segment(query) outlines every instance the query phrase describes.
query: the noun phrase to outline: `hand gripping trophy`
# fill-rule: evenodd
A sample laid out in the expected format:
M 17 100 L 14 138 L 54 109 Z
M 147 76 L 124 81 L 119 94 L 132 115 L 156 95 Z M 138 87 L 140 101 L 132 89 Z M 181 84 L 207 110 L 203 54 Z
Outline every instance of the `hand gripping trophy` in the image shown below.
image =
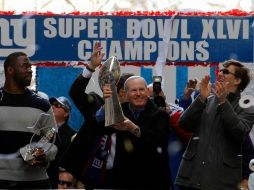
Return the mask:
M 116 85 L 120 78 L 121 73 L 120 68 L 120 64 L 116 57 L 112 56 L 104 62 L 101 68 L 100 68 L 98 81 L 99 81 L 100 88 L 102 89 L 105 84 L 110 84 L 111 86 L 112 91 L 112 95 L 110 98 L 106 98 L 105 101 L 105 126 L 110 126 L 117 123 L 124 121 L 124 116 L 118 97 L 117 92 Z
M 55 132 L 56 134 L 56 129 L 53 127 L 41 127 L 41 126 L 40 122 L 43 117 L 49 117 L 49 115 L 44 113 L 43 112 L 33 126 L 26 128 L 30 128 L 34 130 L 34 133 L 31 138 L 29 144 L 24 147 L 20 149 L 20 153 L 24 160 L 25 161 L 29 163 L 31 165 L 36 166 L 44 163 L 45 161 L 45 152 L 46 152 L 52 147 L 52 143 L 49 143 L 53 137 L 53 144 L 56 138 Z

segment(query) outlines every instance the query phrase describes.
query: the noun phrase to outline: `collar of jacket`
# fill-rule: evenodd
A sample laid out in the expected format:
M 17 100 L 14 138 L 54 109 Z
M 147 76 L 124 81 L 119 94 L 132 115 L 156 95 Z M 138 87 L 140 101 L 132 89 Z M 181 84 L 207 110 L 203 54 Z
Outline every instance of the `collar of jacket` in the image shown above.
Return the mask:
M 234 93 L 230 92 L 227 97 L 228 101 L 231 102 L 235 100 L 236 98 L 240 98 L 240 92 L 238 92 Z
M 155 104 L 149 99 L 148 99 L 146 104 L 143 110 L 141 115 L 146 116 L 144 117 L 148 117 L 150 116 L 160 110 L 155 106 Z M 129 107 L 129 102 L 126 102 L 121 105 L 123 106 L 121 107 L 126 108 L 130 111 L 128 107 Z

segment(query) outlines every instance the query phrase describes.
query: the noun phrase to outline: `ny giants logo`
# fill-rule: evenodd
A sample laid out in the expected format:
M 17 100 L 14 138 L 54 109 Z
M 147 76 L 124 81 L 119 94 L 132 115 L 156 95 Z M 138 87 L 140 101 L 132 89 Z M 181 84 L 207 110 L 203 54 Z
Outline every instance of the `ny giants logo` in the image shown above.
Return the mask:
M 0 57 L 5 57 L 9 55 L 11 53 L 19 51 L 26 53 L 29 57 L 34 55 L 35 53 L 36 48 L 35 37 L 35 19 L 25 19 L 27 18 L 19 19 L 10 19 L 0 18 Z

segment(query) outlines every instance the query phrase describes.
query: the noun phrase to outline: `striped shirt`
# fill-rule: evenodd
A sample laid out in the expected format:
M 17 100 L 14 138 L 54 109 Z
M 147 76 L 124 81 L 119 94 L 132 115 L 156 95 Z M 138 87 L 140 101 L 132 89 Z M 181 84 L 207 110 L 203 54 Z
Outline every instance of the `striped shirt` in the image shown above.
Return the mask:
M 32 91 L 27 88 L 23 94 L 11 94 L 7 92 L 2 88 L 0 88 L 0 180 L 21 181 L 27 181 L 44 180 L 48 178 L 46 171 L 47 166 L 34 167 L 29 165 L 25 162 L 20 154 L 20 149 L 30 144 L 31 136 L 33 140 L 39 139 L 47 129 L 52 127 L 57 128 L 52 109 L 48 101 L 42 98 Z M 50 149 L 45 152 L 48 160 L 53 160 L 57 151 L 55 144 Z

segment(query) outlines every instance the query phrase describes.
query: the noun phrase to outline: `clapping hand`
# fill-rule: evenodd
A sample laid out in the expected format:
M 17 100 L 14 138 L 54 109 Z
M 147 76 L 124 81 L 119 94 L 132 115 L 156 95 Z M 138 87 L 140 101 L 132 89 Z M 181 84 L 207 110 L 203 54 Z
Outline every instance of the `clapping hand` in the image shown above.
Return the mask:
M 191 95 L 194 91 L 196 88 L 198 81 L 198 79 L 191 79 L 187 82 L 184 92 L 184 99 L 189 99 Z
M 219 101 L 220 104 L 225 102 L 226 100 L 226 98 L 228 93 L 227 88 L 228 82 L 224 82 L 216 81 L 215 84 L 213 91 L 213 92 Z
M 203 78 L 202 79 L 200 83 L 200 95 L 201 101 L 205 102 L 207 98 L 210 94 L 211 90 L 210 77 L 210 75 L 207 75 Z

